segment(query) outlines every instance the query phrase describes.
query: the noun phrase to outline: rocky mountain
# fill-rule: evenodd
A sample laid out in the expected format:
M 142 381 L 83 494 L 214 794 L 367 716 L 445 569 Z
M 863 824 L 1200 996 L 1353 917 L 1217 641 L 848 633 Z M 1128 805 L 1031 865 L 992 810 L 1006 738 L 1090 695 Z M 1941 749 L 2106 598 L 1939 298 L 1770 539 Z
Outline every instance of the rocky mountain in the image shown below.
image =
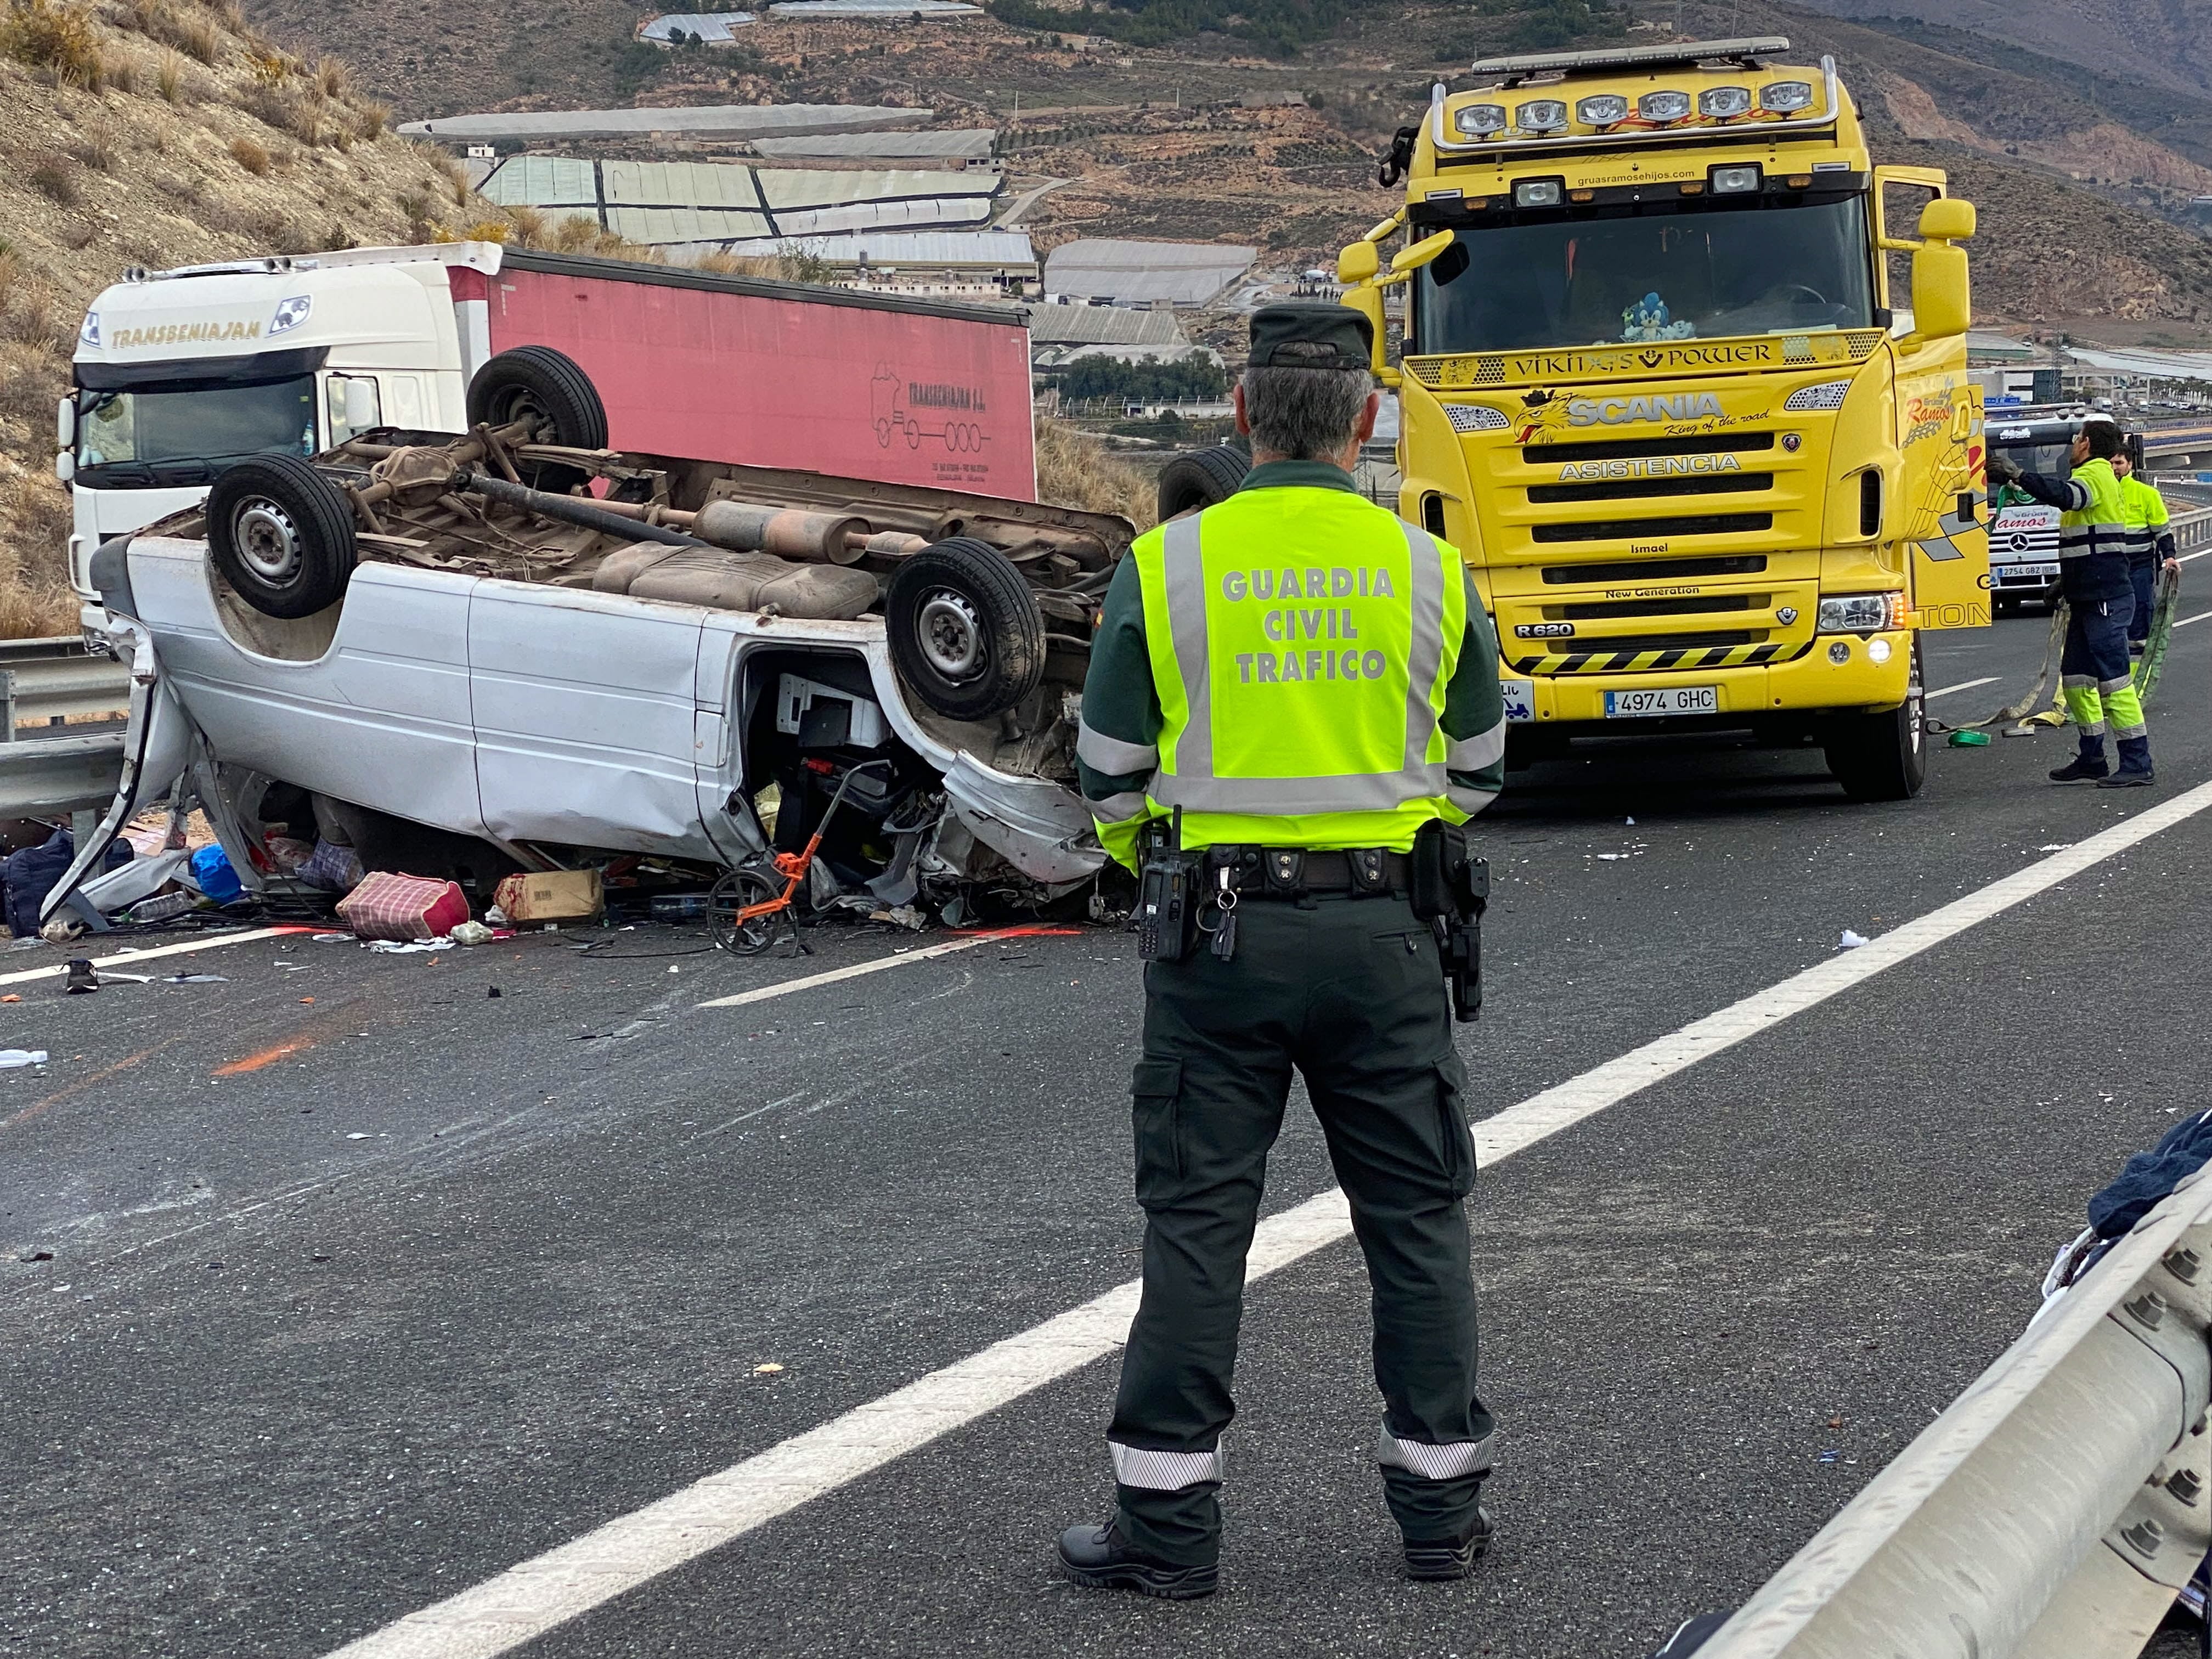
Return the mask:
M 2135 87 L 2205 94 L 2212 91 L 2212 4 L 2204 0 L 1807 0 L 1813 10 L 1886 27 L 1897 20 L 1936 25 L 1981 39 L 2001 49 L 2014 49 L 2066 64 L 2079 65 Z

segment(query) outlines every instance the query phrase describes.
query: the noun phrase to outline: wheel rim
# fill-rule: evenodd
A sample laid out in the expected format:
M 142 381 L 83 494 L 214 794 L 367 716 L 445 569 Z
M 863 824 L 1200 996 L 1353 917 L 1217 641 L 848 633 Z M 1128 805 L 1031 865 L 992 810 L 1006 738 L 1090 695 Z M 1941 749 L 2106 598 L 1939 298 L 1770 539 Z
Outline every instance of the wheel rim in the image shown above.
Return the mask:
M 233 540 L 241 562 L 256 576 L 274 585 L 288 582 L 298 574 L 301 561 L 299 526 L 278 503 L 265 498 L 256 498 L 243 504 L 233 518 Z
M 983 666 L 988 653 L 983 629 L 976 610 L 964 596 L 949 590 L 933 590 L 924 599 L 919 611 L 917 633 L 922 653 L 932 669 L 950 681 L 972 678 Z

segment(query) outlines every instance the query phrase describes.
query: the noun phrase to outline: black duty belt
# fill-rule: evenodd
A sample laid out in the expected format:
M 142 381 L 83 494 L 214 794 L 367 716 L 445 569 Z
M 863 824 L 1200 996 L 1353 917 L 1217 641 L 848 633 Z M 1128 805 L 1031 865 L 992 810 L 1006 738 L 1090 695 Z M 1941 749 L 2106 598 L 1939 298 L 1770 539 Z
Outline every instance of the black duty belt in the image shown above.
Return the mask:
M 1210 871 L 1229 862 L 1236 890 L 1247 898 L 1295 901 L 1310 896 L 1346 895 L 1370 896 L 1407 893 L 1412 864 L 1406 854 L 1382 849 L 1320 850 L 1247 847 L 1216 847 L 1203 854 Z M 1211 889 L 1216 883 L 1210 874 L 1205 885 Z

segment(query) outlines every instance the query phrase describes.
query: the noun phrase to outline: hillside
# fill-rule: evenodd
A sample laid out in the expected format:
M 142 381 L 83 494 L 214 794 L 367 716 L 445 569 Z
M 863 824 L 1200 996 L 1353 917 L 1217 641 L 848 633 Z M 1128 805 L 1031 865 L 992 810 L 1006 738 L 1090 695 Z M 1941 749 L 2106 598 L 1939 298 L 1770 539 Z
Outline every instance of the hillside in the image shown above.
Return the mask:
M 1814 10 L 1863 21 L 1899 19 L 1937 25 L 2063 62 L 2077 64 L 2139 87 L 2205 94 L 2212 91 L 2212 4 L 2206 0 L 1807 0 Z
M 69 523 L 69 497 L 51 475 L 55 403 L 70 386 L 69 360 L 87 302 L 132 264 L 156 268 L 255 254 L 429 240 L 500 216 L 461 187 L 454 161 L 392 136 L 386 106 L 358 90 L 343 63 L 289 57 L 247 28 L 234 6 L 190 0 L 137 0 L 92 12 L 43 0 L 9 0 L 0 10 L 0 97 L 9 113 L 0 125 L 0 637 L 76 626 L 61 560 Z

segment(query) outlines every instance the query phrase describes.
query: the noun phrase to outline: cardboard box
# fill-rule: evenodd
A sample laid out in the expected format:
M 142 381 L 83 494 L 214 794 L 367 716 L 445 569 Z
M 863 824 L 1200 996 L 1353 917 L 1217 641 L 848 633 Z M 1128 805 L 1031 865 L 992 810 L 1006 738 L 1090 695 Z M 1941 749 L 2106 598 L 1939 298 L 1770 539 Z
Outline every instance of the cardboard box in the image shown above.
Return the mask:
M 513 926 L 520 927 L 598 917 L 605 907 L 600 872 L 592 870 L 518 873 L 500 881 L 494 900 Z

